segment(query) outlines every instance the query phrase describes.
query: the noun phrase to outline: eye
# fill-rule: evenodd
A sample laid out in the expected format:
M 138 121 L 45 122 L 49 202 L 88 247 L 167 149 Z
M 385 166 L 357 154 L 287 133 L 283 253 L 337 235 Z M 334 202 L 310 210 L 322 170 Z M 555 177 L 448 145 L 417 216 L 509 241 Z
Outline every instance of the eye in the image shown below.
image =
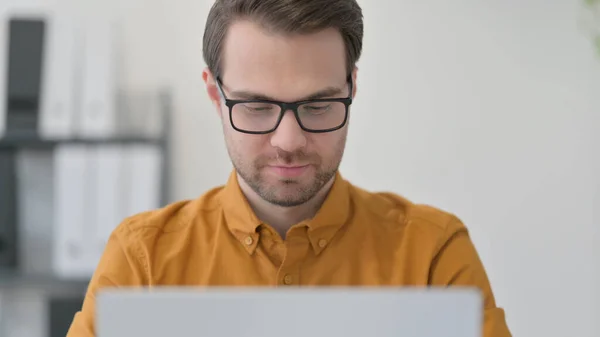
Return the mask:
M 307 112 L 312 113 L 322 113 L 328 111 L 331 107 L 331 103 L 311 103 L 311 104 L 303 106 L 302 108 Z
M 275 110 L 276 108 L 277 107 L 271 104 L 261 103 L 246 103 L 242 105 L 246 111 L 260 113 L 271 112 Z

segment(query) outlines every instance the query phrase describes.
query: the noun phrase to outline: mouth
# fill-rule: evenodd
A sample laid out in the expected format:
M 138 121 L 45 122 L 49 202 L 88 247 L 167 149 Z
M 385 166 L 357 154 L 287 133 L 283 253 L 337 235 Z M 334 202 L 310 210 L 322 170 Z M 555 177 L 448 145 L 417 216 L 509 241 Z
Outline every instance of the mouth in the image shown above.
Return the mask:
M 307 172 L 311 165 L 270 165 L 266 168 L 271 172 L 275 174 L 275 175 L 287 178 L 291 178 L 298 177 Z

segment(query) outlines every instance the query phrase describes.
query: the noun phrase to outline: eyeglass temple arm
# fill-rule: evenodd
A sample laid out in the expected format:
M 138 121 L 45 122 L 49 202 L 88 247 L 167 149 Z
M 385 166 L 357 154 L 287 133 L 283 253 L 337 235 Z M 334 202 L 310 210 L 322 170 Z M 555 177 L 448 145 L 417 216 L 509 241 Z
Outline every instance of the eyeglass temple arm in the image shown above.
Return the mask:
M 217 86 L 219 93 L 224 102 L 227 101 L 227 98 L 222 88 L 222 83 L 220 77 L 216 76 L 218 77 L 215 77 L 216 86 Z

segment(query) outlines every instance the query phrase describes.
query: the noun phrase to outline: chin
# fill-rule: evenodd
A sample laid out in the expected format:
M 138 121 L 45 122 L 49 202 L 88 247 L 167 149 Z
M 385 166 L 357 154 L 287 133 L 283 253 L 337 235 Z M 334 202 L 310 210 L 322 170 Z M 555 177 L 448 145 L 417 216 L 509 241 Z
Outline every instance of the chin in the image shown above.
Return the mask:
M 301 205 L 305 203 L 315 196 L 303 193 L 283 193 L 274 193 L 261 196 L 266 200 L 273 204 L 283 207 L 292 207 Z
M 260 193 L 263 198 L 274 204 L 282 206 L 297 206 L 311 199 L 318 191 L 316 190 L 313 182 L 302 182 L 297 179 L 281 179 L 274 183 L 268 183 L 263 185 Z

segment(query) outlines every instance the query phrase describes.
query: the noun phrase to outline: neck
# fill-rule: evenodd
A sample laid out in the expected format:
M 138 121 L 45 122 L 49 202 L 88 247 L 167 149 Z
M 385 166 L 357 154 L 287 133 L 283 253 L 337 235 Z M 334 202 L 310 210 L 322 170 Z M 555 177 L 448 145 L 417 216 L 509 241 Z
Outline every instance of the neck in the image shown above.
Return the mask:
M 287 232 L 292 226 L 305 220 L 313 218 L 320 208 L 324 201 L 335 180 L 335 176 L 310 200 L 300 205 L 289 207 L 284 207 L 272 204 L 261 197 L 238 175 L 238 181 L 242 191 L 256 215 L 261 221 L 268 224 L 272 227 L 284 238 Z

